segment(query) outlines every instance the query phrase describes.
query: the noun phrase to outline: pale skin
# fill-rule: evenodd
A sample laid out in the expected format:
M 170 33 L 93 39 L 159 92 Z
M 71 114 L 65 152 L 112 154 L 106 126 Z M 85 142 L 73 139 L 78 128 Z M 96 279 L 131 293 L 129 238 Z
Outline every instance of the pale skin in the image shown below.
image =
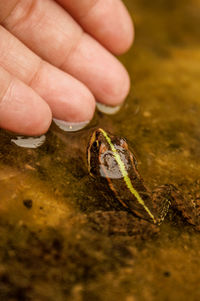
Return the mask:
M 132 44 L 134 34 L 132 21 L 123 3 L 119 0 L 7 0 L 0 0 L 0 127 L 13 132 L 26 135 L 41 135 L 47 131 L 53 118 L 70 122 L 81 122 L 91 120 L 94 114 L 96 101 L 111 106 L 122 104 L 128 93 L 130 84 L 128 73 L 115 56 L 126 52 Z

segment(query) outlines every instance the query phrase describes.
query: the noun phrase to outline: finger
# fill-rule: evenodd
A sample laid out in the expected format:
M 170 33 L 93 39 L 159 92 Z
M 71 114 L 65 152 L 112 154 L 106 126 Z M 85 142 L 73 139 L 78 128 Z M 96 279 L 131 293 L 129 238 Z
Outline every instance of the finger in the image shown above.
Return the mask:
M 90 34 L 108 49 L 112 52 L 116 54 L 120 54 L 128 50 L 133 42 L 133 38 L 134 34 L 132 21 L 128 12 L 121 0 L 77 0 L 57 0 L 77 21 L 84 29 L 88 33 Z
M 128 93 L 129 87 L 129 78 L 123 66 L 107 51 L 97 42 L 83 33 L 80 27 L 59 5 L 52 1 L 48 0 L 43 0 L 31 1 L 21 0 L 12 11 L 9 16 L 2 17 L 4 26 L 5 26 L 27 45 L 46 60 L 55 65 L 70 73 L 79 80 L 86 84 L 98 100 L 106 104 L 114 105 L 122 102 Z M 76 65 L 79 61 L 79 66 Z M 10 2 L 15 0 L 10 0 Z M 108 73 L 108 68 L 110 69 Z M 1 10 L 1 1 L 0 8 Z
M 122 66 L 120 62 L 116 59 L 107 51 L 102 47 L 93 39 L 88 35 L 84 34 L 80 42 L 74 50 L 69 56 L 63 64 L 63 69 L 68 71 L 69 73 L 78 78 L 89 87 L 92 87 L 92 92 L 96 97 L 98 101 L 107 104 L 115 106 L 120 104 L 125 98 L 129 92 L 130 84 L 128 73 L 126 71 Z
M 81 83 L 67 74 L 53 66 L 43 61 L 25 46 L 21 42 L 2 27 L 0 25 L 0 65 L 10 73 L 34 89 L 49 105 L 55 118 L 60 120 L 78 122 L 87 121 L 91 120 L 95 109 L 95 101 L 89 90 Z
M 47 131 L 50 125 L 51 121 L 51 112 L 48 105 L 29 87 L 19 80 L 12 76 L 5 70 L 0 66 L 0 127 L 8 130 L 14 132 L 21 134 L 30 135 L 39 135 Z

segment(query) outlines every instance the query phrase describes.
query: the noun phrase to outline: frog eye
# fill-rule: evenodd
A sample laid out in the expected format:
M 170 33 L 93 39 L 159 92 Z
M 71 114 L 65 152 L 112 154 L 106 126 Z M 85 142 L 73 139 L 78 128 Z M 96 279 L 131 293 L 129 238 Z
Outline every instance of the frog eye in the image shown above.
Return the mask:
M 99 149 L 99 141 L 97 140 L 95 140 L 92 145 L 93 151 L 96 151 L 96 153 Z

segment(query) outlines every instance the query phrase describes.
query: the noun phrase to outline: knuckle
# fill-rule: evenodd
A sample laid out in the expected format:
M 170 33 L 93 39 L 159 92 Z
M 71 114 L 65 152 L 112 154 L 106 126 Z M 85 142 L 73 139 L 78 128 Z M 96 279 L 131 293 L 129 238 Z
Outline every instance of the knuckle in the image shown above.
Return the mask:
M 39 60 L 37 67 L 35 71 L 32 75 L 30 80 L 26 83 L 31 87 L 32 87 L 36 86 L 38 82 L 40 82 L 42 71 L 44 67 L 45 69 L 45 66 L 47 63 L 41 59 L 42 60 Z
M 2 105 L 5 106 L 5 103 L 10 102 L 8 101 L 12 99 L 13 91 L 12 93 L 13 89 L 13 81 L 12 79 L 8 80 L 5 84 L 5 81 L 3 85 L 0 85 L 0 104 L 2 108 Z
M 35 8 L 39 5 L 40 1 L 41 0 L 28 0 L 30 1 L 24 0 L 18 0 L 16 4 L 7 17 L 2 21 L 2 25 L 11 30 L 22 24 L 26 23 L 35 12 L 37 9 Z
M 99 1 L 100 0 L 90 0 L 86 1 L 87 5 L 86 3 L 85 6 L 80 15 L 79 16 L 80 19 L 83 19 L 87 17 L 87 16 L 90 12 L 97 4 Z

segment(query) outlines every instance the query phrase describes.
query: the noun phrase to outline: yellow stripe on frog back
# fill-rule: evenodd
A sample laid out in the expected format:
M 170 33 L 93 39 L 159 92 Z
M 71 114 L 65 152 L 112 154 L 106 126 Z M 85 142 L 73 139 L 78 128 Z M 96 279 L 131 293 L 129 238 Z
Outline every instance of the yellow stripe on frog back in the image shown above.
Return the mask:
M 119 167 L 121 173 L 125 182 L 127 187 L 131 193 L 135 196 L 139 204 L 141 204 L 153 221 L 155 224 L 156 222 L 156 220 L 151 212 L 145 204 L 143 200 L 137 191 L 133 186 L 126 170 L 125 166 L 118 153 L 116 149 L 112 143 L 110 138 L 107 134 L 103 129 L 99 129 L 105 138 L 109 145 L 114 155 L 114 157 Z

